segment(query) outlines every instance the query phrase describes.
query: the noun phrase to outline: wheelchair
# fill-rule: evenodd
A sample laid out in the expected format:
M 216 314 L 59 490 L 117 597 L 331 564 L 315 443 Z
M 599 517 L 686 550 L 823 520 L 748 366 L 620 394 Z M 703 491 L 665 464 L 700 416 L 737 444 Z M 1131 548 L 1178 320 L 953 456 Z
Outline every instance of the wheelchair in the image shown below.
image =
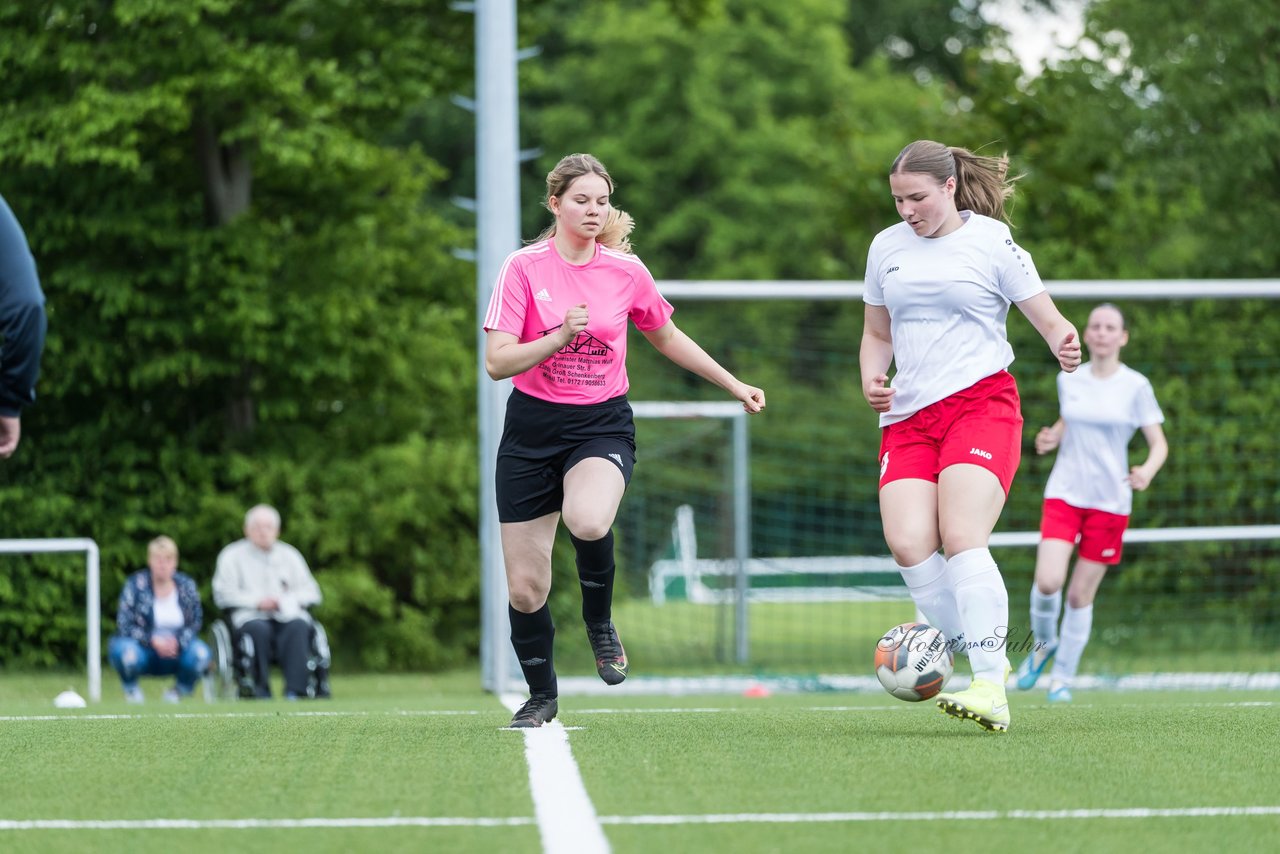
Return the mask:
M 254 698 L 253 662 L 255 657 L 254 640 L 249 634 L 234 630 L 229 610 L 224 612 L 211 624 L 213 655 L 210 676 L 211 687 L 206 688 L 206 694 L 216 699 L 234 700 Z M 314 699 L 330 697 L 329 673 L 331 657 L 327 634 L 322 624 L 313 618 L 307 666 L 308 674 L 307 696 Z M 278 664 L 273 654 L 271 664 Z

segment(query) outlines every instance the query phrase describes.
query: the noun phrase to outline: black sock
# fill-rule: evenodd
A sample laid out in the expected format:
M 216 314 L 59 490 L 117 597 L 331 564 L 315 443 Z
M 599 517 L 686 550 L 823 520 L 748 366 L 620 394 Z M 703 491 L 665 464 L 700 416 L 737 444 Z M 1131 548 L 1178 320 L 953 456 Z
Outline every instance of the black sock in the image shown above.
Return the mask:
M 582 540 L 569 534 L 576 551 L 576 561 L 583 599 L 582 612 L 585 623 L 598 623 L 610 621 L 615 571 L 613 533 L 611 529 L 604 537 L 593 541 Z
M 544 604 L 540 609 L 532 613 L 521 612 L 509 605 L 509 616 L 511 627 L 511 641 L 531 693 L 558 697 L 558 687 L 553 662 L 553 641 L 555 631 L 548 603 Z

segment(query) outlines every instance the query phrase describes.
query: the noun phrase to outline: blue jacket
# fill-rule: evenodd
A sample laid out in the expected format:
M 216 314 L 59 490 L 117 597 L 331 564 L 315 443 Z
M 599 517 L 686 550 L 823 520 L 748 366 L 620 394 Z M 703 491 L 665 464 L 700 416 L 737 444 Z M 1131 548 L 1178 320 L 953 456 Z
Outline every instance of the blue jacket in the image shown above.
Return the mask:
M 154 630 L 154 609 L 155 597 L 149 569 L 144 569 L 129 575 L 119 597 L 117 620 L 117 635 L 132 638 L 144 644 L 149 644 Z M 198 590 L 193 579 L 184 573 L 179 572 L 173 577 L 177 588 L 179 605 L 184 618 L 184 625 L 177 637 L 183 651 L 196 638 L 202 626 L 202 608 Z
M 0 196 L 0 335 L 3 339 L 0 349 L 0 416 L 19 417 L 22 408 L 35 400 L 35 384 L 38 376 L 47 327 L 45 300 L 36 272 L 36 265 L 23 230 L 5 200 Z

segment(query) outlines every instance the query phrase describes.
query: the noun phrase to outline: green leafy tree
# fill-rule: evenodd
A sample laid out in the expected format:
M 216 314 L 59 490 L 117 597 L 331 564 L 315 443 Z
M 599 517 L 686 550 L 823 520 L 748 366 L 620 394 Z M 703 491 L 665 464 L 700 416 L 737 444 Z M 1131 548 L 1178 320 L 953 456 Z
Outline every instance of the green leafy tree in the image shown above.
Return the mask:
M 49 300 L 50 334 L 38 405 L 29 411 L 23 453 L 1 470 L 0 505 L 8 536 L 92 535 L 103 546 L 107 613 L 124 573 L 141 565 L 147 539 L 164 531 L 179 540 L 185 569 L 207 584 L 220 546 L 239 536 L 243 510 L 263 499 L 282 508 L 287 538 L 309 555 L 328 598 L 322 610 L 339 654 L 375 667 L 427 667 L 458 658 L 475 644 L 472 272 L 449 255 L 463 237 L 422 205 L 441 169 L 419 149 L 391 147 L 386 140 L 409 106 L 468 74 L 471 19 L 434 0 L 357 4 L 290 0 L 266 5 L 235 0 L 133 0 L 51 3 L 22 0 L 0 9 L 0 155 L 6 196 L 28 229 Z M 82 639 L 63 615 L 69 603 L 47 595 L 77 572 L 34 560 L 0 587 L 0 654 L 20 661 L 76 660 Z
M 967 55 L 983 46 L 994 28 L 980 13 L 979 4 L 957 2 L 953 0 L 849 0 L 846 31 L 854 62 L 861 65 L 880 57 L 887 57 L 896 68 L 926 77 L 936 77 L 955 83 L 964 81 L 966 75 Z
M 1046 277 L 1229 278 L 1274 276 L 1280 267 L 1280 252 L 1265 231 L 1280 214 L 1280 141 L 1280 61 L 1277 57 L 1274 5 L 1263 0 L 1213 0 L 1175 16 L 1151 0 L 1097 0 L 1088 7 L 1085 36 L 1071 58 L 1019 90 L 987 69 L 975 109 L 992 117 L 1028 172 L 1019 219 Z
M 1185 246 L 1175 254 L 1186 261 L 1182 275 L 1235 277 L 1272 276 L 1280 269 L 1280 251 L 1265 231 L 1280 215 L 1280 119 L 1280 21 L 1270 0 L 1209 0 L 1180 15 L 1163 14 L 1163 7 L 1148 0 L 1107 0 L 1091 5 L 1087 34 L 1117 71 L 1117 80 L 1142 106 L 1141 123 L 1132 129 L 1140 158 L 1132 165 L 1151 176 L 1164 213 L 1170 213 L 1176 239 Z M 1169 250 L 1167 245 L 1156 248 L 1157 256 Z
M 803 0 L 783 5 L 759 0 L 725 0 L 708 8 L 692 26 L 665 12 L 664 2 L 594 5 L 560 24 L 542 57 L 522 65 L 523 139 L 544 152 L 527 174 L 525 233 L 533 236 L 549 217 L 538 205 L 545 190 L 541 178 L 562 154 L 588 149 L 602 158 L 619 182 L 614 202 L 637 217 L 634 245 L 657 276 L 673 278 L 840 278 L 861 270 L 868 231 L 886 225 L 885 172 L 894 155 L 909 140 L 963 125 L 943 89 L 890 71 L 882 59 L 853 70 L 844 34 L 846 4 L 831 0 Z

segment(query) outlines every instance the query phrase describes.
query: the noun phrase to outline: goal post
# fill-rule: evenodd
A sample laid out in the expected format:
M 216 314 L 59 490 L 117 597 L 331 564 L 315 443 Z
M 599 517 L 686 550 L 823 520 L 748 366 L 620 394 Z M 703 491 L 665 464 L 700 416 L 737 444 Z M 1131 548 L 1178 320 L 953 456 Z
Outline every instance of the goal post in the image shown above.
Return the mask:
M 1216 279 L 1212 280 L 1060 280 L 1044 281 L 1050 296 L 1066 299 L 1126 299 L 1155 300 L 1206 298 L 1223 299 L 1280 298 L 1280 279 Z M 657 283 L 661 293 L 668 299 L 700 301 L 755 300 L 793 300 L 846 301 L 862 299 L 864 284 L 858 280 L 795 280 L 773 281 L 733 280 L 700 281 L 692 280 L 662 280 Z
M 98 546 L 94 540 L 86 538 L 52 538 L 48 539 L 0 539 L 0 554 L 75 553 L 84 551 L 86 586 L 85 607 L 87 631 L 87 643 L 86 666 L 88 682 L 88 699 L 94 702 L 101 701 L 101 613 L 100 590 L 100 555 Z
M 732 477 L 733 561 L 735 568 L 734 593 L 735 615 L 734 647 L 736 660 L 740 663 L 749 662 L 749 614 L 748 609 L 749 581 L 751 492 L 749 462 L 750 456 L 747 414 L 739 402 L 696 402 L 640 401 L 631 404 L 635 418 L 668 419 L 710 418 L 727 420 L 732 426 L 732 450 L 731 455 Z

